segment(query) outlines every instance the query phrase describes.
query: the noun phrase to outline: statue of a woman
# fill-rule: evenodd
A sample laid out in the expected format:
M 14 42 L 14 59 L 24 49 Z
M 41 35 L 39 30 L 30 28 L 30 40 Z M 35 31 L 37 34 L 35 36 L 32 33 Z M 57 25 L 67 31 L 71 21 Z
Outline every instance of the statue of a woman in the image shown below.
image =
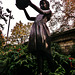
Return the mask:
M 29 0 L 29 5 L 38 12 L 40 13 L 35 17 L 30 17 L 25 8 L 26 7 L 20 8 L 23 9 L 28 20 L 30 20 L 34 21 L 34 22 L 31 29 L 29 40 L 29 45 L 28 46 L 29 50 L 31 53 L 36 55 L 38 60 L 38 65 L 42 65 L 40 66 L 39 67 L 39 73 L 43 72 L 42 71 L 42 67 L 43 59 L 42 61 L 43 57 L 48 57 L 46 58 L 51 59 L 50 44 L 51 46 L 50 32 L 46 24 L 47 21 L 49 21 L 52 15 L 52 13 L 50 9 L 49 8 L 49 2 L 46 0 L 41 0 L 40 3 L 40 8 L 39 8 L 30 1 Z
M 35 10 L 39 12 L 39 13 L 40 14 L 35 17 L 30 17 L 27 12 L 25 8 L 24 10 L 25 14 L 28 20 L 30 20 L 34 21 L 34 22 L 31 29 L 29 41 L 29 48 L 30 52 L 34 52 L 32 53 L 38 52 L 43 50 L 44 51 L 48 51 L 50 48 L 50 41 L 49 36 L 50 38 L 50 32 L 47 26 L 46 27 L 46 22 L 49 21 L 52 14 L 51 10 L 49 8 L 49 2 L 46 0 L 41 0 L 40 3 L 40 8 L 39 8 L 32 3 L 30 1 L 30 6 L 34 8 Z

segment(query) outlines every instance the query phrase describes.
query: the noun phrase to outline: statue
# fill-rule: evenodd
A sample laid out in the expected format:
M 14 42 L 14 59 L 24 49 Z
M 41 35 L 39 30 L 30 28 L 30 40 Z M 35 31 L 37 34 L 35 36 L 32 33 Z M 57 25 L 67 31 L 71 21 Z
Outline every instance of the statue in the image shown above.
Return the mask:
M 28 20 L 34 21 L 34 22 L 32 26 L 29 39 L 29 43 L 28 47 L 30 52 L 33 54 L 37 56 L 38 66 L 39 67 L 38 70 L 38 74 L 42 75 L 42 71 L 43 67 L 42 68 L 43 62 L 43 58 L 45 58 L 45 56 L 48 60 L 49 61 L 52 59 L 50 47 L 51 45 L 50 32 L 47 26 L 46 27 L 46 22 L 49 21 L 52 15 L 52 13 L 50 9 L 49 8 L 49 2 L 46 0 L 41 0 L 40 3 L 40 8 L 39 8 L 35 5 L 29 0 L 17 0 L 17 3 L 19 4 L 16 4 L 19 9 L 24 10 L 24 12 Z M 40 14 L 35 17 L 30 17 L 25 8 L 28 6 L 29 5 L 38 12 L 40 12 L 38 13 Z M 19 1 L 21 2 L 18 2 Z

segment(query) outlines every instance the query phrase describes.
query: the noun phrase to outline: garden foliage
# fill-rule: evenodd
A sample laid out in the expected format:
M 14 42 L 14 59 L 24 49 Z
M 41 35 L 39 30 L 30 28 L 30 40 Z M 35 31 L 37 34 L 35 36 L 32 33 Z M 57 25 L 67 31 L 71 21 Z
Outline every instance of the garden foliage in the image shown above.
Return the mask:
M 0 75 L 37 75 L 37 71 L 38 67 L 37 65 L 36 58 L 35 56 L 28 52 L 27 45 L 23 45 L 25 44 L 21 45 L 17 45 L 11 46 L 13 45 L 8 45 L 0 50 Z M 56 64 L 52 65 L 55 69 L 53 72 L 50 70 L 54 68 L 49 68 L 48 65 L 47 61 L 45 59 L 44 64 L 44 70 L 43 74 L 46 75 L 73 75 L 75 72 L 75 59 L 71 57 L 71 55 L 66 56 L 61 54 L 56 51 L 61 49 L 60 48 L 59 45 L 58 45 L 54 43 L 52 43 L 51 50 L 52 50 L 52 54 L 54 62 L 56 62 Z
M 5 42 L 4 37 L 1 30 L 0 31 L 0 49 L 4 44 Z

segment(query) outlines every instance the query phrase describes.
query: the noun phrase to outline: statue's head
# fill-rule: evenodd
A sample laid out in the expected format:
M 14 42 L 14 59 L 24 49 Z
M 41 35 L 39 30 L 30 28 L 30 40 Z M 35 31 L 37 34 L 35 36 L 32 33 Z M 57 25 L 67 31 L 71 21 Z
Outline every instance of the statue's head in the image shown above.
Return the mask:
M 40 8 L 43 10 L 48 10 L 50 5 L 49 6 L 49 2 L 46 0 L 41 0 L 40 3 Z

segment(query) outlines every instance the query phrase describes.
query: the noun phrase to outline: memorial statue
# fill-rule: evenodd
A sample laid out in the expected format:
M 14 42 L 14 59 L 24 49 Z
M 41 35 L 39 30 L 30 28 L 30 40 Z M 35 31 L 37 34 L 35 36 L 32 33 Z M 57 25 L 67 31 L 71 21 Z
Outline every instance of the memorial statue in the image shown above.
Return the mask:
M 42 68 L 43 62 L 43 58 L 45 58 L 45 57 L 49 60 L 51 60 L 52 56 L 51 55 L 50 45 L 51 46 L 50 32 L 46 24 L 47 22 L 48 21 L 49 21 L 52 15 L 52 13 L 49 7 L 49 2 L 46 0 L 41 0 L 40 3 L 40 8 L 39 8 L 35 5 L 29 0 L 17 0 L 16 2 L 16 6 L 20 9 L 25 11 L 24 12 L 28 20 L 34 21 L 34 22 L 32 26 L 29 39 L 29 43 L 28 47 L 30 52 L 35 55 L 37 56 L 38 68 L 38 74 L 42 75 L 42 71 L 43 67 Z M 30 17 L 25 8 L 28 6 L 29 5 L 39 13 L 36 17 Z

